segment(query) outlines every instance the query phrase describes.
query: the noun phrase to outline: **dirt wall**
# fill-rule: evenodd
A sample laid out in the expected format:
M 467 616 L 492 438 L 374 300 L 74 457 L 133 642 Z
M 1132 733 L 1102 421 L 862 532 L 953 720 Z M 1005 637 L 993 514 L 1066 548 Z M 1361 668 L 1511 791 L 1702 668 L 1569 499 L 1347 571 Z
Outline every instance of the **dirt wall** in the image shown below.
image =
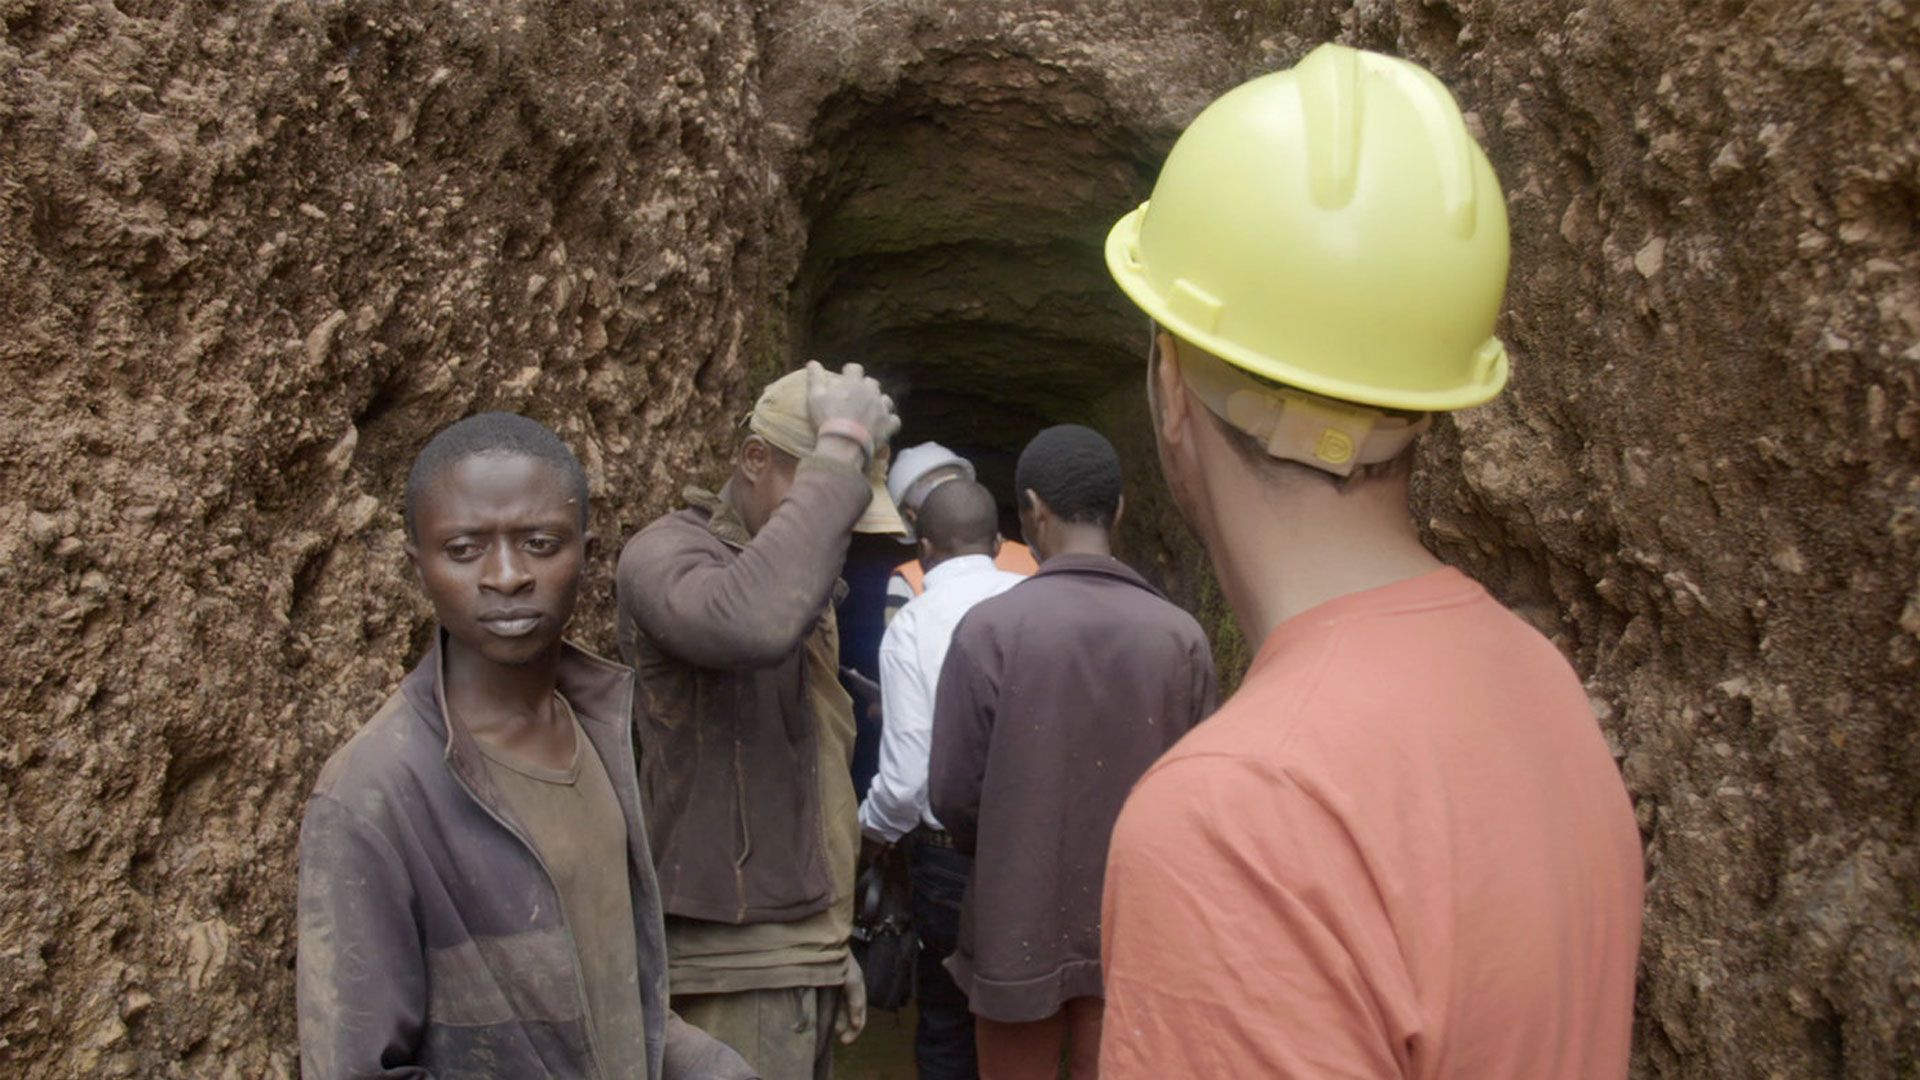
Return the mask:
M 1915 726 L 1920 653 L 1920 217 L 1920 24 L 1910 4 L 1755 4 L 1653 8 L 1509 4 L 1418 8 L 1354 22 L 1360 40 L 1392 40 L 1434 63 L 1476 113 L 1509 194 L 1516 252 L 1505 332 L 1515 351 L 1515 391 L 1496 406 L 1462 416 L 1425 479 L 1424 509 L 1438 545 L 1530 613 L 1574 658 L 1619 752 L 1647 843 L 1649 885 L 1635 1058 L 1647 1076 L 1910 1076 L 1920 1067 L 1920 747 Z
M 610 547 L 668 501 L 744 394 L 749 315 L 763 305 L 769 177 L 757 107 L 758 21 L 744 4 L 687 3 L 5 4 L 0 50 L 0 364 L 10 390 L 0 408 L 6 606 L 0 770 L 0 1069 L 12 1075 L 267 1076 L 296 1072 L 291 1002 L 293 852 L 302 802 L 321 763 L 391 688 L 422 645 L 428 616 L 404 572 L 399 502 L 405 466 L 430 431 L 477 408 L 518 408 L 558 428 L 587 462 L 601 537 L 583 633 L 608 648 Z
M 1150 183 L 1156 157 L 1211 94 L 1332 38 L 1397 50 L 1434 66 L 1472 112 L 1509 192 L 1516 252 L 1505 333 L 1517 361 L 1512 394 L 1441 431 L 1424 457 L 1419 510 L 1435 543 L 1552 634 L 1586 677 L 1637 803 L 1651 870 L 1636 1068 L 1645 1077 L 1906 1076 L 1920 1061 L 1920 747 L 1914 724 L 1920 639 L 1920 26 L 1900 3 L 1746 3 L 1635 10 L 1607 4 L 822 2 L 159 4 L 0 0 L 0 418 L 0 601 L 11 605 L 0 669 L 0 1069 L 22 1075 L 291 1076 L 292 859 L 300 806 L 318 766 L 394 684 L 429 630 L 401 560 L 398 497 L 406 461 L 435 427 L 480 407 L 519 408 L 557 427 L 587 462 L 602 540 L 580 632 L 609 650 L 611 551 L 714 459 L 751 383 L 807 348 L 870 352 L 916 382 L 922 424 L 938 428 L 1002 395 L 1027 420 L 1098 418 L 1127 452 L 1143 509 L 1133 554 L 1218 620 L 1207 578 L 1153 490 L 1144 428 L 1128 425 L 1138 328 L 1076 255 Z

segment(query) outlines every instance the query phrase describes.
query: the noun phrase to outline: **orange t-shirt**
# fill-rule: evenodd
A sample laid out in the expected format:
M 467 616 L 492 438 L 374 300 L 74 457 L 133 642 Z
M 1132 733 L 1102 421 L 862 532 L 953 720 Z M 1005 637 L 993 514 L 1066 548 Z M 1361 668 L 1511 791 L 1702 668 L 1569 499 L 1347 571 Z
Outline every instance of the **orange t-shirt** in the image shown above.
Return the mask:
M 1031 577 L 1038 571 L 1038 564 L 1028 546 L 1018 542 L 1004 541 L 994 559 L 994 566 L 1002 571 Z M 894 575 L 903 578 L 913 596 L 919 596 L 924 590 L 925 571 L 917 558 L 904 562 L 895 568 Z
M 1642 902 L 1642 852 L 1629 800 L 1579 681 L 1554 647 L 1458 571 L 1447 570 L 1337 599 L 1281 624 L 1264 644 L 1238 694 L 1161 759 L 1134 788 L 1113 832 L 1104 900 L 1105 1017 L 1100 1070 L 1106 1080 L 1232 1077 L 1319 1078 L 1606 1078 L 1626 1075 Z

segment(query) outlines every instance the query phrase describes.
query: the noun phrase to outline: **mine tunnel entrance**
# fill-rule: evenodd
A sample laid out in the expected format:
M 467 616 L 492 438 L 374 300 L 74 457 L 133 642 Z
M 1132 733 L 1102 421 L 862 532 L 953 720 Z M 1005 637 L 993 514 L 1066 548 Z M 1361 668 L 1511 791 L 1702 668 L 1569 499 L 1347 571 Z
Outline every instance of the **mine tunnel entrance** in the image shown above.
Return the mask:
M 1114 287 L 1103 266 L 1102 245 L 1113 220 L 1146 198 L 1166 147 L 1129 125 L 1105 106 L 1103 89 L 1087 77 L 1014 57 L 962 55 L 929 59 L 881 99 L 850 90 L 822 108 L 803 183 L 809 226 L 806 254 L 792 293 L 791 335 L 800 355 L 865 364 L 893 392 L 905 422 L 900 445 L 935 440 L 969 457 L 1002 505 L 1009 536 L 1013 536 L 1013 466 L 1019 450 L 1034 433 L 1051 423 L 1078 422 L 1100 429 L 1119 447 L 1126 465 L 1128 513 L 1122 532 L 1123 555 L 1176 594 L 1193 592 L 1190 576 L 1169 546 L 1167 513 L 1146 419 L 1144 381 L 1145 320 Z
M 1112 113 L 1102 87 L 1081 75 L 1008 56 L 953 55 L 928 59 L 882 98 L 849 90 L 822 108 L 800 183 L 808 222 L 807 249 L 792 294 L 790 337 L 800 356 L 864 364 L 893 392 L 905 423 L 898 446 L 935 440 L 969 458 L 1001 504 L 1004 534 L 1017 539 L 1013 477 L 1018 452 L 1037 431 L 1053 423 L 1080 422 L 1107 434 L 1124 459 L 1127 504 L 1118 553 L 1220 634 L 1219 606 L 1209 573 L 1173 513 L 1158 472 L 1144 398 L 1146 320 L 1110 282 L 1101 256 L 1106 232 L 1118 217 L 1147 197 L 1166 148 Z M 850 551 L 845 572 L 851 593 L 841 608 L 842 663 L 875 674 L 887 576 L 913 552 L 890 538 L 859 538 Z M 878 730 L 864 725 L 854 773 L 862 790 L 874 767 Z M 1232 668 L 1238 638 L 1229 632 L 1223 667 Z
M 866 364 L 894 392 L 905 422 L 902 444 L 937 440 L 973 459 L 983 481 L 1011 509 L 1013 460 L 1028 437 L 1049 423 L 1080 422 L 1107 430 L 1104 414 L 1140 380 L 1144 322 L 1111 284 L 1102 266 L 1101 244 L 1112 220 L 1147 196 L 1162 150 L 1108 115 L 1099 88 L 1072 74 L 1024 60 L 960 55 L 927 61 L 883 100 L 849 92 L 825 106 L 816 127 L 810 191 L 805 194 L 810 226 L 806 257 L 793 295 L 793 337 L 805 355 Z

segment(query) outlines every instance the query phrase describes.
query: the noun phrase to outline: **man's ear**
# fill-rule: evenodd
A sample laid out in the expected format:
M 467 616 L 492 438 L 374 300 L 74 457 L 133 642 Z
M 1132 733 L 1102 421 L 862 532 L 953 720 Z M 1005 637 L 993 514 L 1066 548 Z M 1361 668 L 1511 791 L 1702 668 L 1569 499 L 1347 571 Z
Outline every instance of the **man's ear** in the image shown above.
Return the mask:
M 934 556 L 934 544 L 929 538 L 922 536 L 916 540 L 916 548 L 917 558 L 923 565 Z
M 424 572 L 421 563 L 421 552 L 416 539 L 410 535 L 403 543 L 403 550 L 415 575 L 416 582 L 424 588 Z
M 756 484 L 764 476 L 772 461 L 771 448 L 758 435 L 749 435 L 740 444 L 736 458 L 738 471 L 744 476 L 749 483 Z
M 1023 533 L 1029 546 L 1042 543 L 1054 519 L 1054 515 L 1050 507 L 1033 489 L 1026 489 L 1021 496 L 1023 506 L 1020 514 Z
M 1043 499 L 1039 496 L 1035 490 L 1028 488 L 1021 493 L 1024 503 L 1022 508 L 1024 512 L 1038 520 L 1044 517 L 1050 517 L 1052 512 Z
M 1004 536 L 997 531 L 991 546 L 991 557 L 997 559 L 1005 542 Z
M 1164 442 L 1177 445 L 1185 441 L 1191 417 L 1191 410 L 1186 386 L 1180 371 L 1177 339 L 1163 329 L 1156 335 L 1151 377 L 1159 406 L 1159 435 Z
M 597 550 L 599 539 L 598 535 L 589 528 L 583 535 L 583 544 L 585 552 L 590 556 Z
M 1018 506 L 1017 513 L 1023 541 L 1030 547 L 1034 547 L 1040 542 L 1040 533 L 1044 524 L 1040 517 L 1040 511 L 1043 505 L 1031 489 L 1026 489 L 1015 496 Z
M 1118 529 L 1123 518 L 1126 507 L 1124 496 L 1123 494 L 1117 501 L 1109 528 L 1110 532 Z

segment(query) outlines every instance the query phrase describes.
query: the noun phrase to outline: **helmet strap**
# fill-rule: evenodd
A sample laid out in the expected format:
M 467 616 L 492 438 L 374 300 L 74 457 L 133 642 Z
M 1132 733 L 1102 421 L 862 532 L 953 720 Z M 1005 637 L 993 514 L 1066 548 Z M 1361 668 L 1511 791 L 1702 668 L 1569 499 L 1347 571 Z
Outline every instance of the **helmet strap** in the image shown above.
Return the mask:
M 1391 461 L 1432 425 L 1430 414 L 1410 421 L 1371 407 L 1325 397 L 1293 388 L 1263 384 L 1210 354 L 1183 342 L 1178 356 L 1184 381 L 1209 409 L 1231 427 L 1258 440 L 1271 457 L 1304 464 L 1340 477 L 1350 476 L 1357 467 Z

